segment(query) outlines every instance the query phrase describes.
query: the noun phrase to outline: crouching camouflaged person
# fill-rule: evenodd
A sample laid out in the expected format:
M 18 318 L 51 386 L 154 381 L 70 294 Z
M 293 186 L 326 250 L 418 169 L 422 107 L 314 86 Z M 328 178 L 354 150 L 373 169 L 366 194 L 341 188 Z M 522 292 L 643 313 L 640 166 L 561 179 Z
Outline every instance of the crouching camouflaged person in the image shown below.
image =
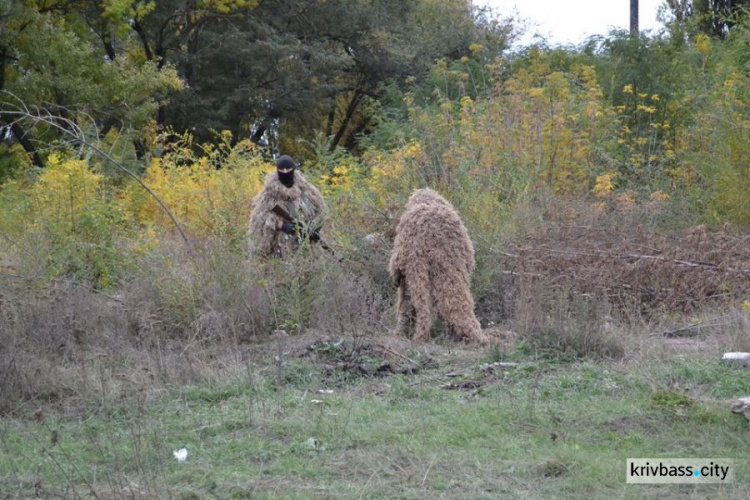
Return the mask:
M 248 239 L 250 253 L 259 256 L 284 258 L 292 253 L 303 243 L 308 240 L 312 243 L 320 242 L 320 233 L 327 210 L 327 206 L 319 190 L 307 181 L 305 177 L 299 172 L 293 158 L 283 154 L 277 161 L 277 171 L 269 174 L 263 188 L 253 201 L 249 226 Z

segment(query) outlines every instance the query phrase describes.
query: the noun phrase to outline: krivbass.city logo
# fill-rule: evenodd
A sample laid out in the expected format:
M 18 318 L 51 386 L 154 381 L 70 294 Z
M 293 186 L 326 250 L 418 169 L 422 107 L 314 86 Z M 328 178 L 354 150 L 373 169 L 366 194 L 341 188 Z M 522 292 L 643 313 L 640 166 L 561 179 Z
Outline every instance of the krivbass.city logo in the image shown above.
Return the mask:
M 732 459 L 715 458 L 711 459 L 678 459 L 656 458 L 639 458 L 635 459 L 627 459 L 626 482 L 630 484 L 641 484 L 690 483 L 694 484 L 725 483 L 733 482 L 734 476 L 734 468 Z

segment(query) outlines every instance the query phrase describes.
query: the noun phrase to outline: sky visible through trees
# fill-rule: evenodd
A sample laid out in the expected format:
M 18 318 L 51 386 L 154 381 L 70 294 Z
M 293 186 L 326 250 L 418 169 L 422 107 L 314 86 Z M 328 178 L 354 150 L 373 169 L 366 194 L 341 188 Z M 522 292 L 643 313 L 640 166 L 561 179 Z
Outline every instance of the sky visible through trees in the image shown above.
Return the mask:
M 487 6 L 497 11 L 501 16 L 518 15 L 528 26 L 528 33 L 521 39 L 522 43 L 533 41 L 535 33 L 539 33 L 551 44 L 577 44 L 583 42 L 589 35 L 606 35 L 612 28 L 627 29 L 629 21 L 629 0 L 602 1 L 598 0 L 575 0 L 563 2 L 556 0 L 535 0 L 522 2 L 517 0 L 477 0 L 474 5 Z M 664 27 L 657 19 L 658 9 L 664 0 L 639 0 L 639 19 L 640 29 L 655 32 Z

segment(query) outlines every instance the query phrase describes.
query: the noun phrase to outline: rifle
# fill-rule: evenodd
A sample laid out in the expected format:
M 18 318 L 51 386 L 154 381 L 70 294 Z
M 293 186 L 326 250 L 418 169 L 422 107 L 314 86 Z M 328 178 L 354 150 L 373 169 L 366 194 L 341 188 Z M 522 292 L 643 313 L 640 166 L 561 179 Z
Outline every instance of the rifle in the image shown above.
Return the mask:
M 296 226 L 298 224 L 294 218 L 285 209 L 278 205 L 275 205 L 271 210 L 271 212 L 279 216 L 284 220 L 293 224 Z M 318 236 L 318 242 L 324 250 L 328 251 L 333 255 L 335 255 L 333 250 Z M 308 240 L 312 234 L 318 231 L 313 231 L 307 234 Z M 302 239 L 302 237 L 299 238 Z

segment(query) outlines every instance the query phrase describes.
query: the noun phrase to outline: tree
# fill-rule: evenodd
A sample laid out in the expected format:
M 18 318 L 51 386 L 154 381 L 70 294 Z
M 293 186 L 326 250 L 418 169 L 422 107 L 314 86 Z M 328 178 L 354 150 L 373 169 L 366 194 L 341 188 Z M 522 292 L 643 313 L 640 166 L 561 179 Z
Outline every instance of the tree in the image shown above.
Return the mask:
M 435 59 L 458 60 L 471 52 L 470 45 L 484 46 L 489 57 L 504 48 L 508 27 L 479 17 L 470 0 L 280 0 L 272 2 L 253 0 L 165 0 L 157 2 L 141 0 L 17 0 L 0 13 L 0 56 L 3 88 L 30 106 L 42 106 L 69 119 L 83 120 L 103 138 L 112 133 L 130 134 L 135 156 L 141 158 L 150 150 L 149 138 L 158 127 L 191 132 L 199 143 L 212 139 L 216 131 L 229 130 L 236 141 L 245 138 L 299 155 L 321 134 L 327 138 L 330 151 L 341 146 L 355 150 L 358 137 L 371 127 L 373 113 L 387 86 L 405 88 L 407 80 L 426 81 Z M 54 132 L 39 129 L 13 132 L 39 164 L 44 160 L 34 152 L 34 142 L 54 140 Z M 12 127 L 29 126 L 16 120 Z
M 667 0 L 661 11 L 661 17 L 669 24 L 675 24 L 682 27 L 690 33 L 696 31 L 713 37 L 725 39 L 731 30 L 746 13 L 747 9 L 750 8 L 750 0 Z
M 110 34 L 118 31 L 123 25 L 105 16 L 94 30 L 91 9 L 103 5 L 98 2 L 71 3 L 51 0 L 46 2 L 13 2 L 10 7 L 12 14 L 4 19 L 0 36 L 0 102 L 14 107 L 20 103 L 29 108 L 42 108 L 65 119 L 65 123 L 74 124 L 102 139 L 112 130 L 131 138 L 137 152 L 144 137 L 144 131 L 159 105 L 164 102 L 168 93 L 183 86 L 170 65 L 158 66 L 128 51 L 133 41 L 127 37 L 116 41 Z M 36 143 L 50 144 L 59 137 L 59 131 L 22 119 L 11 119 L 7 114 L 2 117 L 36 165 L 43 166 L 44 162 Z
M 306 0 L 264 2 L 241 16 L 217 19 L 203 30 L 194 51 L 182 52 L 176 61 L 189 87 L 166 111 L 165 122 L 179 129 L 194 128 L 199 137 L 206 137 L 210 128 L 225 128 L 233 131 L 236 138 L 248 135 L 256 142 L 269 143 L 286 151 L 304 153 L 301 143 L 312 141 L 319 133 L 327 138 L 329 151 L 341 146 L 354 150 L 359 135 L 366 132 L 371 123 L 371 103 L 377 103 L 383 96 L 382 86 L 391 83 L 403 87 L 408 76 L 424 81 L 434 60 L 444 57 L 457 59 L 468 53 L 472 42 L 503 48 L 504 32 L 493 24 L 476 22 L 470 2 L 463 0 L 416 0 L 400 1 L 330 0 L 322 3 Z

